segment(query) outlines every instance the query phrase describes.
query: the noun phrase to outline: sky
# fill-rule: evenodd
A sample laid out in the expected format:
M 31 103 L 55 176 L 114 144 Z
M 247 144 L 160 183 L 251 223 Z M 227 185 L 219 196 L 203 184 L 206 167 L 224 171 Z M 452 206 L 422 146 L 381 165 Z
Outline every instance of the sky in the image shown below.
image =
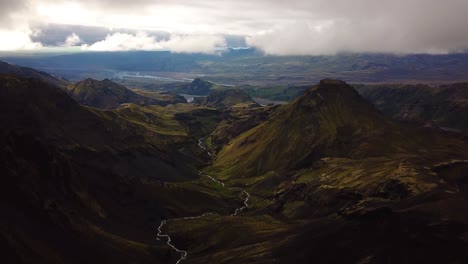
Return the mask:
M 37 51 L 54 49 L 78 51 L 168 50 L 173 52 L 214 54 L 227 47 L 250 46 L 272 55 L 331 55 L 344 52 L 411 54 L 421 53 L 442 54 L 468 51 L 468 29 L 466 18 L 468 11 L 468 0 L 259 0 L 44 0 L 0 0 L 0 51 Z

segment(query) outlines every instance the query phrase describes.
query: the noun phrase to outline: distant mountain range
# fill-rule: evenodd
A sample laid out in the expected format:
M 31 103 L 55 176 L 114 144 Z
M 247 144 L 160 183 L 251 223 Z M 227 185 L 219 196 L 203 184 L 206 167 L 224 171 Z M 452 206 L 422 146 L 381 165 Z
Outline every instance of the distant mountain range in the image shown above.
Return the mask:
M 468 54 L 428 55 L 355 54 L 339 54 L 335 56 L 267 56 L 253 50 L 232 50 L 222 55 L 184 54 L 165 52 L 146 52 L 142 51 L 128 52 L 116 52 L 82 53 L 59 55 L 23 56 L 3 56 L 3 60 L 14 64 L 37 68 L 71 80 L 76 81 L 91 77 L 98 79 L 110 78 L 116 73 L 124 71 L 144 72 L 148 73 L 155 72 L 160 76 L 170 77 L 174 72 L 189 78 L 201 75 L 217 83 L 261 85 L 270 85 L 311 84 L 325 78 L 337 78 L 356 83 L 371 83 L 388 82 L 413 83 L 417 82 L 434 83 L 468 81 Z

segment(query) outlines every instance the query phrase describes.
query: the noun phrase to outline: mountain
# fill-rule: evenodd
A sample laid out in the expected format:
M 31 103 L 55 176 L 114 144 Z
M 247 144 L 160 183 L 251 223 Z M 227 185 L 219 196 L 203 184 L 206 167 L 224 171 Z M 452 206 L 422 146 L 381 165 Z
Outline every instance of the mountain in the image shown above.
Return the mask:
M 177 87 L 174 91 L 180 94 L 201 95 L 206 95 L 210 93 L 210 91 L 214 86 L 214 84 L 208 81 L 199 78 L 195 78 L 192 82 L 188 84 L 184 84 L 183 86 Z
M 134 103 L 140 105 L 148 105 L 152 104 L 159 105 L 166 105 L 172 102 L 157 99 L 153 97 L 147 97 L 136 93 L 126 88 L 126 87 L 113 82 L 108 79 L 104 79 L 103 81 L 99 81 L 87 78 L 88 79 L 69 85 L 67 89 L 72 97 L 80 103 L 86 105 L 98 108 L 110 109 L 119 107 L 122 103 Z M 181 102 L 179 100 L 174 102 Z
M 277 108 L 274 106 L 267 106 L 263 107 L 234 107 L 223 110 L 223 117 L 217 125 L 213 132 L 210 135 L 208 142 L 212 153 L 218 153 L 222 147 L 226 145 L 233 139 L 245 132 L 261 124 L 270 118 Z
M 188 103 L 187 102 L 187 100 L 182 96 L 175 93 L 162 91 L 158 92 L 150 91 L 142 89 L 133 89 L 134 92 L 143 96 L 162 101 L 168 102 L 168 104 Z
M 17 66 L 12 64 L 9 64 L 3 61 L 0 61 L 0 74 L 10 74 L 17 75 L 30 78 L 35 78 L 46 82 L 50 84 L 61 88 L 65 88 L 68 83 L 66 80 L 55 77 L 47 73 L 30 68 Z
M 387 118 L 353 88 L 342 81 L 326 79 L 307 90 L 303 95 L 287 105 L 250 108 L 243 104 L 221 109 L 191 104 L 176 104 L 164 106 L 129 103 L 115 109 L 99 109 L 80 105 L 63 90 L 40 80 L 8 75 L 0 75 L 0 226 L 0 244 L 4 263 L 176 263 L 185 250 L 188 263 L 467 263 L 468 210 L 466 171 L 468 167 L 468 140 L 462 135 L 426 127 L 407 126 Z M 157 236 L 158 232 L 170 236 L 170 245 L 165 237 Z
M 281 107 L 265 122 L 235 139 L 230 146 L 220 153 L 214 165 L 222 168 L 227 164 L 237 164 L 238 166 L 231 167 L 229 173 L 235 176 L 259 175 L 273 169 L 278 170 L 292 169 L 310 166 L 319 159 L 327 156 L 356 157 L 368 157 L 390 153 L 412 146 L 411 138 L 399 135 L 396 130 L 401 129 L 391 122 L 386 120 L 373 106 L 365 101 L 352 87 L 341 81 L 326 79 L 307 91 L 303 96 L 288 104 Z M 393 144 L 385 144 L 389 140 L 394 140 Z
M 291 101 L 303 95 L 305 91 L 307 91 L 312 85 L 274 85 L 262 86 L 244 85 L 238 86 L 245 91 L 254 98 L 258 98 L 267 99 L 271 101 L 283 101 L 281 102 Z
M 214 82 L 238 85 L 246 84 L 258 86 L 283 85 L 309 85 L 319 81 L 318 77 L 323 78 L 337 78 L 354 83 L 381 83 L 385 82 L 400 83 L 414 82 L 433 83 L 455 82 L 466 81 L 468 77 L 468 53 L 458 53 L 438 55 L 420 54 L 401 55 L 389 54 L 362 54 L 344 53 L 336 55 L 322 56 L 282 56 L 266 55 L 257 50 L 251 49 L 212 55 L 174 53 L 163 51 L 91 52 L 82 52 L 74 54 L 55 54 L 36 56 L 18 56 L 10 55 L 3 59 L 13 63 L 44 70 L 58 76 L 62 76 L 71 80 L 79 80 L 91 76 L 98 79 L 111 78 L 115 73 L 124 72 L 135 72 L 157 73 L 161 77 L 174 77 L 174 73 L 183 78 L 193 78 L 193 76 L 201 76 Z
M 192 181 L 198 179 L 197 167 L 203 164 L 202 160 L 196 157 L 192 149 L 197 149 L 196 144 L 176 120 L 168 120 L 174 125 L 164 127 L 155 117 L 153 124 L 142 120 L 154 117 L 142 108 L 103 111 L 81 106 L 64 91 L 37 79 L 29 79 L 11 75 L 0 75 L 0 182 L 0 209 L 3 216 L 0 220 L 0 246 L 2 250 L 4 263 L 162 263 L 175 262 L 178 257 L 164 242 L 156 240 L 155 227 L 164 219 L 179 215 L 198 214 L 207 210 L 223 213 L 230 208 L 226 195 L 207 187 L 207 183 Z M 183 202 L 186 198 L 196 201 L 205 201 L 195 205 Z M 128 111 L 132 111 L 132 120 L 127 119 Z
M 462 264 L 468 260 L 468 256 L 464 250 L 468 244 L 465 236 L 468 225 L 465 175 L 468 155 L 466 138 L 453 136 L 434 129 L 407 127 L 388 119 L 357 93 L 352 87 L 341 81 L 327 79 L 322 81 L 293 102 L 276 108 L 267 119 L 221 145 L 221 149 L 205 172 L 220 180 L 244 188 L 250 195 L 247 209 L 238 218 L 230 216 L 214 216 L 197 221 L 188 228 L 187 223 L 175 222 L 169 225 L 174 243 L 182 246 L 192 254 L 192 263 L 412 263 L 416 262 L 433 263 L 449 262 Z
M 464 131 L 468 130 L 468 120 L 459 117 L 468 115 L 468 83 L 457 83 L 455 84 L 443 85 L 435 87 L 424 85 L 387 85 L 365 86 L 356 86 L 363 97 L 371 102 L 387 116 L 403 122 L 419 125 L 428 125 L 450 129 L 462 130 Z
M 227 89 L 213 89 L 210 91 L 208 96 L 204 97 L 197 97 L 194 99 L 194 103 L 204 105 L 209 107 L 218 108 L 227 108 L 235 106 L 239 106 L 258 107 L 259 105 L 242 89 L 229 88 Z

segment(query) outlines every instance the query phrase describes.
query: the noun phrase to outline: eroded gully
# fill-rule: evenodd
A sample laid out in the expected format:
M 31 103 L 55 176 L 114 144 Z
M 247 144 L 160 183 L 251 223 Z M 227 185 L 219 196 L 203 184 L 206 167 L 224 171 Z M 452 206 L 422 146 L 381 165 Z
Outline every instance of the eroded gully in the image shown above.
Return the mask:
M 169 219 L 163 220 L 160 224 L 158 228 L 157 239 L 159 240 L 166 239 L 166 244 L 173 250 L 180 254 L 180 258 L 177 260 L 176 264 L 180 263 L 188 257 L 188 251 L 183 250 L 176 247 L 172 242 L 170 235 L 166 233 L 163 233 L 162 229 L 167 223 L 171 221 L 175 221 L 192 220 L 201 218 L 215 213 L 207 212 L 201 215 L 186 217 Z M 244 189 L 240 189 L 241 191 L 239 196 L 243 201 L 243 206 L 239 208 L 235 209 L 235 211 L 230 215 L 235 216 L 240 214 L 244 210 L 248 208 L 248 202 L 250 198 L 250 194 Z M 212 181 L 224 187 L 225 187 L 224 181 L 222 182 L 209 175 L 203 174 L 199 172 L 200 176 L 209 178 Z M 203 137 L 198 142 L 199 147 L 206 151 L 206 147 L 203 144 Z M 209 156 L 211 156 L 211 152 L 207 152 Z M 238 188 L 236 187 L 230 187 L 233 188 Z

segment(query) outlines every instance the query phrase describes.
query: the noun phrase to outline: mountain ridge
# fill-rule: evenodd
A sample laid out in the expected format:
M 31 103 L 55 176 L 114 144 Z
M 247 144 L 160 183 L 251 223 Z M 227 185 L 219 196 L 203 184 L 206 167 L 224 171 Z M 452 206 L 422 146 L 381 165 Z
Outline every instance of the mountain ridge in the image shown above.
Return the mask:
M 468 83 L 454 83 L 452 84 L 435 86 L 429 86 L 421 84 L 417 85 L 384 85 L 362 86 L 355 86 L 364 98 L 372 103 L 388 117 L 392 118 L 399 121 L 411 124 L 433 126 L 464 131 L 468 131 L 468 124 L 465 119 L 459 117 L 460 115 L 465 116 L 468 114 Z
M 166 105 L 172 103 L 172 101 L 165 101 L 145 96 L 137 93 L 123 86 L 106 79 L 100 81 L 89 78 L 70 85 L 67 88 L 71 96 L 80 103 L 86 105 L 98 108 L 109 109 L 116 108 L 125 103 L 134 103 L 140 105 Z M 179 102 L 178 100 L 173 102 Z
M 0 220 L 0 247 L 11 250 L 5 256 L 14 263 L 82 263 L 109 262 L 118 263 L 166 263 L 177 260 L 164 243 L 156 240 L 154 227 L 163 219 L 180 214 L 195 214 L 209 210 L 224 213 L 234 206 L 226 196 L 237 197 L 234 193 L 221 193 L 199 178 L 197 167 L 205 163 L 195 155 L 196 143 L 187 135 L 157 133 L 140 122 L 133 122 L 109 110 L 101 110 L 83 106 L 71 98 L 64 90 L 37 79 L 0 74 L 0 181 L 1 210 L 4 215 Z M 197 202 L 191 204 L 184 201 L 187 197 Z M 166 140 L 169 136 L 178 140 Z
M 45 72 L 36 70 L 36 69 L 14 65 L 0 60 L 0 74 L 7 74 L 18 75 L 26 77 L 39 79 L 44 81 L 48 83 L 59 87 L 63 89 L 69 84 L 66 80 L 55 77 Z
M 306 93 L 289 104 L 281 106 L 271 116 L 267 121 L 241 135 L 221 152 L 214 163 L 214 169 L 218 166 L 222 167 L 228 164 L 239 162 L 239 172 L 234 165 L 232 175 L 264 173 L 273 168 L 291 169 L 310 165 L 324 156 L 333 155 L 353 157 L 365 157 L 374 156 L 380 153 L 392 153 L 402 148 L 405 144 L 401 142 L 394 146 L 384 144 L 381 148 L 385 136 L 391 136 L 396 141 L 410 141 L 393 132 L 397 128 L 395 124 L 385 119 L 382 114 L 360 96 L 352 87 L 341 81 L 326 79 L 310 89 Z M 258 168 L 245 174 L 245 168 L 254 168 Z M 282 149 L 282 153 L 277 153 L 276 148 Z

